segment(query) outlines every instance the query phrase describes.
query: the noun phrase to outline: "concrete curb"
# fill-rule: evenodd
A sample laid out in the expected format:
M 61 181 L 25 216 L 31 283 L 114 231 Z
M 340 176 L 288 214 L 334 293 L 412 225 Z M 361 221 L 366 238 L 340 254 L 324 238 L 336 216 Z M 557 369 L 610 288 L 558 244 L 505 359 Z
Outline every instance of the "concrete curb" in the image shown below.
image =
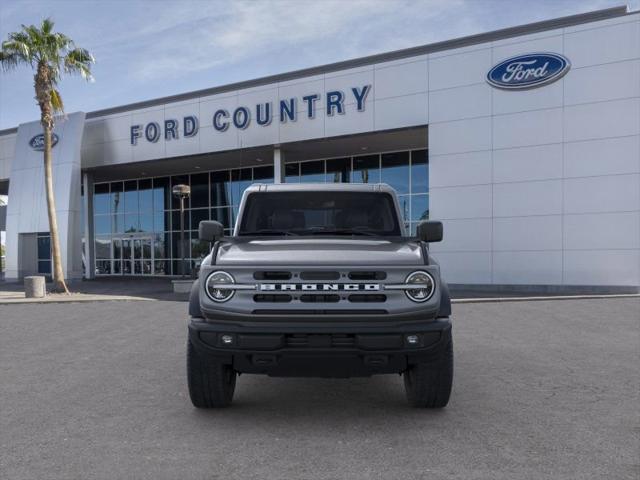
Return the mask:
M 612 294 L 608 295 L 604 294 L 598 295 L 575 295 L 553 296 L 541 296 L 519 297 L 489 297 L 452 299 L 452 303 L 458 303 L 462 304 L 467 303 L 489 303 L 512 302 L 537 301 L 571 300 L 594 299 L 628 298 L 640 298 L 640 294 Z
M 0 298 L 0 305 L 23 304 L 38 304 L 45 303 L 49 304 L 70 303 L 96 302 L 119 301 L 156 301 L 155 299 L 142 297 L 107 295 L 87 295 L 80 296 L 71 294 L 69 297 L 57 296 L 53 297 L 49 296 L 42 298 L 8 298 L 4 299 Z

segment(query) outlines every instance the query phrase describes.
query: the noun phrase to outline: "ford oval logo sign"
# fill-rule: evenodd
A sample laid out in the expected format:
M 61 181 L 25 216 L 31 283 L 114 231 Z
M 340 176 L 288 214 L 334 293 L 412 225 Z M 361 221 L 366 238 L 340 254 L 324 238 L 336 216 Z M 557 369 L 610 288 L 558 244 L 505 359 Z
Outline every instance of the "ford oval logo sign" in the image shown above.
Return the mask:
M 570 67 L 570 63 L 568 59 L 560 54 L 550 53 L 534 53 L 513 57 L 505 60 L 493 67 L 487 75 L 487 82 L 497 88 L 511 90 L 535 88 L 548 84 L 560 78 L 566 74 Z
M 44 151 L 45 145 L 44 138 L 44 134 L 38 134 L 31 138 L 29 144 L 34 150 L 39 151 Z M 54 133 L 52 133 L 52 140 L 51 144 L 52 148 L 58 143 L 59 137 Z

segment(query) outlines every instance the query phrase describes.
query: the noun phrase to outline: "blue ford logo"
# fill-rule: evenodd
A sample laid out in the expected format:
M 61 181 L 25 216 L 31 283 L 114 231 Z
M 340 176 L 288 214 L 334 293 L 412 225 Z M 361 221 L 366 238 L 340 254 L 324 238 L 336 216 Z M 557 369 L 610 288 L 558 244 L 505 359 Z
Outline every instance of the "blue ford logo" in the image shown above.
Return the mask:
M 34 150 L 39 151 L 44 151 L 45 145 L 44 134 L 38 134 L 31 138 L 29 144 Z M 58 143 L 59 137 L 54 133 L 52 133 L 51 144 L 52 148 Z
M 505 60 L 492 68 L 487 75 L 487 82 L 496 88 L 512 90 L 535 88 L 552 82 L 560 78 L 567 73 L 570 67 L 570 63 L 568 59 L 560 54 L 550 53 L 534 53 L 513 57 Z

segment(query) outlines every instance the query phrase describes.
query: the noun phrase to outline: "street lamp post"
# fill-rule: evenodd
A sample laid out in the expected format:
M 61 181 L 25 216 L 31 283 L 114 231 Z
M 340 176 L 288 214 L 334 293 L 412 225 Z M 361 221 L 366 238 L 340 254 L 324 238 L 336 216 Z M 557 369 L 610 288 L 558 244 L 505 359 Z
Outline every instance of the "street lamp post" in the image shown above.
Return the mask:
M 188 185 L 180 184 L 173 186 L 172 191 L 173 195 L 180 200 L 180 252 L 181 258 L 180 269 L 180 274 L 184 279 L 185 273 L 185 241 L 184 237 L 185 233 L 184 226 L 184 204 L 185 200 L 190 196 L 190 188 Z

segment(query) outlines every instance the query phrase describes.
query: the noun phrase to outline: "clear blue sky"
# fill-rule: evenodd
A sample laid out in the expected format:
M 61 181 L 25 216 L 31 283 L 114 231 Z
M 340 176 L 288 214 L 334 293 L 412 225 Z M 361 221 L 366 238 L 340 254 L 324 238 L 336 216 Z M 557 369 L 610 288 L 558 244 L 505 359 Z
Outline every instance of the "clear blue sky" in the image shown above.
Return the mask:
M 195 90 L 297 69 L 484 32 L 510 26 L 624 4 L 624 0 L 321 0 L 195 1 L 164 0 L 146 1 L 124 0 L 51 0 L 47 1 L 3 0 L 0 4 L 0 38 L 5 41 L 8 33 L 19 29 L 20 24 L 38 23 L 44 16 L 52 16 L 58 30 L 74 38 L 79 46 L 89 49 L 98 60 L 94 68 L 95 83 L 88 84 L 76 78 L 63 80 L 61 91 L 67 112 L 88 111 Z M 15 72 L 0 74 L 0 130 L 40 117 L 34 100 L 32 73 L 25 67 Z M 630 0 L 631 8 L 640 8 L 640 0 Z

